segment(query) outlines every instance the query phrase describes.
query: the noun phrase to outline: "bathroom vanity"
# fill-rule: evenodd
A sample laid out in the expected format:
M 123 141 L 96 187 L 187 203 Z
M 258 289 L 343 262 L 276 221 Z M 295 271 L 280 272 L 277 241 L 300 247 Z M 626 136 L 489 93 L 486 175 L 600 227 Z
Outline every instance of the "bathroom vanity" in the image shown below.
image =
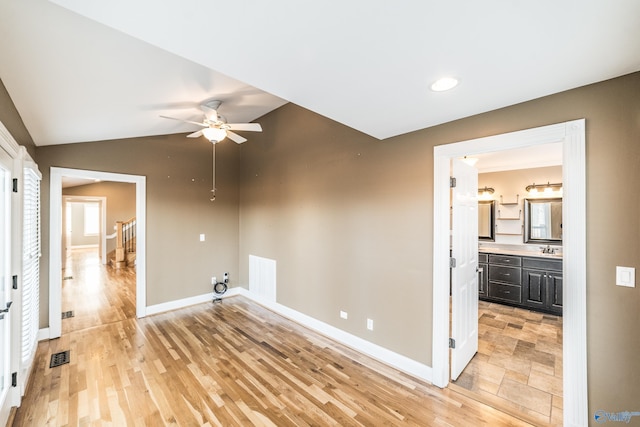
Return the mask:
M 563 261 L 560 255 L 540 253 L 529 251 L 506 250 L 496 249 L 480 249 L 478 258 L 479 272 L 478 290 L 480 299 L 562 316 L 562 277 Z

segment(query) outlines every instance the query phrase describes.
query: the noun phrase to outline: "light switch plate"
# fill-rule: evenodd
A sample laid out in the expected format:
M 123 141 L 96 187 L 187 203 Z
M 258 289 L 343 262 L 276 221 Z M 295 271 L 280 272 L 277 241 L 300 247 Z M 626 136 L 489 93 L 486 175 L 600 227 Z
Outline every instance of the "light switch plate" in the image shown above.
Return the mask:
M 618 286 L 631 287 L 635 287 L 635 268 L 616 266 L 616 285 Z

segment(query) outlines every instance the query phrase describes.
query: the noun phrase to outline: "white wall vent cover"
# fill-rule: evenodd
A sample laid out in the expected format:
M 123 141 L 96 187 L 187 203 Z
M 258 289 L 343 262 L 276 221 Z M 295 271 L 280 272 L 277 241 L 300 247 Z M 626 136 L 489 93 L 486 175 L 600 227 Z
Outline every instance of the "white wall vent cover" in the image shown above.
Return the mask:
M 271 302 L 276 302 L 276 261 L 266 258 L 250 255 L 249 256 L 249 288 L 250 292 Z

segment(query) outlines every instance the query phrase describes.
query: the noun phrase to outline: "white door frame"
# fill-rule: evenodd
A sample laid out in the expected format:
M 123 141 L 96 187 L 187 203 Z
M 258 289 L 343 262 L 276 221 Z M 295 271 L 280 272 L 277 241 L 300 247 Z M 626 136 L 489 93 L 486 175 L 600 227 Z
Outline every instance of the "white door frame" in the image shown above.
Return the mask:
M 563 364 L 563 416 L 564 426 L 588 425 L 586 334 L 586 182 L 585 119 L 573 121 L 434 147 L 434 235 L 433 258 L 433 302 L 432 383 L 440 387 L 447 387 L 449 380 L 449 239 L 449 169 L 450 159 L 467 155 L 498 151 L 558 142 L 563 143 L 563 217 L 567 218 L 563 227 L 563 256 L 564 260 L 563 283 L 563 360 L 573 362 Z
M 111 181 L 132 183 L 136 184 L 137 251 L 136 258 L 136 316 L 140 318 L 146 316 L 146 177 L 142 176 L 85 170 L 51 167 L 50 174 L 50 218 L 49 255 L 49 338 L 56 338 L 61 336 L 61 287 L 62 253 L 61 249 L 62 235 L 62 176 L 71 177 L 97 179 L 104 181 Z

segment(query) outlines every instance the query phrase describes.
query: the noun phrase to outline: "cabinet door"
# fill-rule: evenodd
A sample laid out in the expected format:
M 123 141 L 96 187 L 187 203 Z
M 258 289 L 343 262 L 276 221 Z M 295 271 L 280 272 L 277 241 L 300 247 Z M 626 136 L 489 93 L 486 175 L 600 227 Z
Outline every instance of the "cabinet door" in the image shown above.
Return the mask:
M 562 272 L 550 272 L 552 271 L 546 273 L 546 285 L 547 297 L 546 304 L 547 308 L 556 313 L 561 315 L 563 303 L 562 296 L 563 288 L 562 290 L 563 279 Z
M 523 279 L 524 301 L 523 301 L 525 305 L 535 308 L 543 308 L 546 304 L 545 294 L 546 294 L 545 286 L 546 272 L 541 270 L 523 269 L 522 272 Z

